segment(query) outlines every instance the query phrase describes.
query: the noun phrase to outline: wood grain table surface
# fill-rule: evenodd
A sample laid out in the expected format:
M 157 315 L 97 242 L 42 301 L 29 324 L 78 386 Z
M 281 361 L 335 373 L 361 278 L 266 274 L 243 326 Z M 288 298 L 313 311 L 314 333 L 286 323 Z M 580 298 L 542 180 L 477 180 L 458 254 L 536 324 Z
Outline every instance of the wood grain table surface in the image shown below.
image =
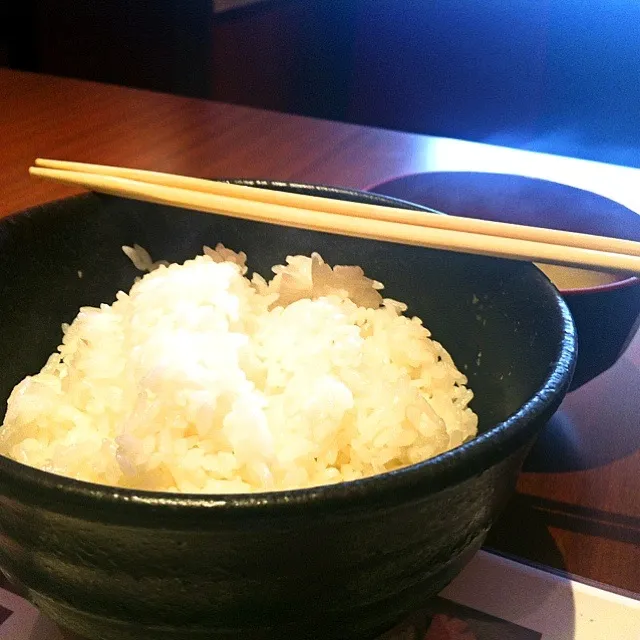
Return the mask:
M 640 170 L 543 155 L 480 144 L 375 129 L 256 110 L 243 107 L 0 69 L 0 216 L 74 193 L 73 189 L 30 179 L 26 170 L 37 156 L 131 166 L 205 177 L 273 178 L 363 188 L 402 174 L 435 170 L 476 170 L 523 174 L 587 188 L 612 198 L 640 212 Z M 529 464 L 519 480 L 518 491 L 492 532 L 488 545 L 501 552 L 634 593 L 640 593 L 640 340 L 638 336 L 615 367 L 567 397 L 556 422 L 552 422 L 543 435 L 535 464 Z

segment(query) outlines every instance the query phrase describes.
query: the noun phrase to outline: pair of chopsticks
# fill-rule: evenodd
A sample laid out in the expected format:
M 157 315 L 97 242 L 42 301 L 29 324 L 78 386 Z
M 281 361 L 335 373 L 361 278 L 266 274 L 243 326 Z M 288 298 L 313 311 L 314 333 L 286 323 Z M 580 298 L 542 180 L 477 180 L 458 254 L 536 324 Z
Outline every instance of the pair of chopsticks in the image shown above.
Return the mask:
M 377 205 L 342 201 L 316 196 L 302 195 L 164 173 L 118 167 L 44 159 L 37 159 L 30 169 L 31 175 L 112 195 L 268 223 L 383 241 L 520 260 L 542 262 L 640 276 L 640 242 L 511 224 L 465 218 Z

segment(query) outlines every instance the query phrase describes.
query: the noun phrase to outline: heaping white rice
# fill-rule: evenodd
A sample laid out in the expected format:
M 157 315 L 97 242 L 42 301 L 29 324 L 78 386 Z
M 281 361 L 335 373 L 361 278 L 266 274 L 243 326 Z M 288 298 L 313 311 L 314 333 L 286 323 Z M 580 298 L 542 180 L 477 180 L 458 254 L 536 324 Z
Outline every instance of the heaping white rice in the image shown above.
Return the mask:
M 109 485 L 181 492 L 226 493 L 288 489 L 346 481 L 409 465 L 457 446 L 477 433 L 477 417 L 468 406 L 473 394 L 448 354 L 417 318 L 403 316 L 406 305 L 380 297 L 381 284 L 366 278 L 359 267 L 327 266 L 319 255 L 288 257 L 287 264 L 274 267 L 275 276 L 269 283 L 256 274 L 249 281 L 244 256 L 219 245 L 180 265 L 154 263 L 141 247 L 123 249 L 146 274 L 127 293 L 119 292 L 114 304 L 83 308 L 70 326 L 63 325 L 63 342 L 38 374 L 24 379 L 12 392 L 0 437 L 0 452 L 19 461 L 58 474 Z

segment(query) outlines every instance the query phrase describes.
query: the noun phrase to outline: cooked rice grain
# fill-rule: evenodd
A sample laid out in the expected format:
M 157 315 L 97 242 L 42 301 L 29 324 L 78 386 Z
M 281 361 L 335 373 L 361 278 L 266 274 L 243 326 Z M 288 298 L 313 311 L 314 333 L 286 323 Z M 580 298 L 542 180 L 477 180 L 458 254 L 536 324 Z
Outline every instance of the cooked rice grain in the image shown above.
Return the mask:
M 63 327 L 63 341 L 39 374 L 25 378 L 12 392 L 0 437 L 0 452 L 26 464 L 66 476 L 114 486 L 178 492 L 231 493 L 299 488 L 362 478 L 421 461 L 461 444 L 477 433 L 477 417 L 468 405 L 473 395 L 464 376 L 418 318 L 404 317 L 405 305 L 381 296 L 382 284 L 367 278 L 359 267 L 328 266 L 319 255 L 288 257 L 287 264 L 273 267 L 275 275 L 269 282 L 257 275 L 247 279 L 246 255 L 220 245 L 181 265 L 156 262 L 139 246 L 122 248 L 140 270 L 149 271 L 111 305 L 82 308 L 71 325 Z

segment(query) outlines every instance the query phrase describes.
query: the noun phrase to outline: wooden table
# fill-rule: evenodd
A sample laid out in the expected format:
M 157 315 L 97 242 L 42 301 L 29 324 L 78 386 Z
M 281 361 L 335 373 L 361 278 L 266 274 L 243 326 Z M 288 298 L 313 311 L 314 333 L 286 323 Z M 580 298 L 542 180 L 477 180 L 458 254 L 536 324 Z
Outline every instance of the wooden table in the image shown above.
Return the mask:
M 478 170 L 514 173 L 555 180 L 599 192 L 640 212 L 640 170 L 543 155 L 473 143 L 373 129 L 77 81 L 0 70 L 0 216 L 75 192 L 71 189 L 29 179 L 26 169 L 37 156 L 116 164 L 208 177 L 244 177 L 307 181 L 362 188 L 402 174 L 433 170 Z M 570 426 L 553 423 L 543 436 L 537 462 L 521 475 L 517 494 L 492 533 L 489 544 L 500 551 L 634 593 L 640 591 L 640 339 L 636 338 L 622 360 L 611 370 L 568 397 L 561 410 Z

